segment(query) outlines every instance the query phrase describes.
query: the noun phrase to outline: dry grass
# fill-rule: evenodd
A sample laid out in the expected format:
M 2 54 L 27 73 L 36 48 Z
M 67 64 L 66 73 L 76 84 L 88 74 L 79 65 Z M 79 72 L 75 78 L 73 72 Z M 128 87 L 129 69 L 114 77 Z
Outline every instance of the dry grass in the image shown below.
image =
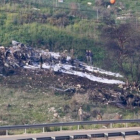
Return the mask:
M 52 107 L 56 108 L 57 113 L 59 110 L 59 116 L 61 116 L 63 117 L 62 111 L 61 111 L 63 107 L 65 104 L 69 104 L 69 101 L 64 99 L 64 96 L 54 96 L 49 90 L 47 93 L 39 92 L 27 92 L 19 90 L 8 88 L 1 87 L 0 90 L 0 112 L 1 110 L 0 119 L 0 125 L 24 124 L 28 123 L 27 124 L 41 123 L 55 121 L 54 119 L 53 121 L 53 113 L 49 112 L 48 113 L 48 108 Z

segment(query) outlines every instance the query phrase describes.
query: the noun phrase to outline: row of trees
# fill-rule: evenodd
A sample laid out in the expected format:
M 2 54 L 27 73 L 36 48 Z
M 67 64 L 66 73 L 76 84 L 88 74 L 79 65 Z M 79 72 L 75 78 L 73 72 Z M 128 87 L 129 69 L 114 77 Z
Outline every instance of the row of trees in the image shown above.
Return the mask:
M 129 22 L 118 24 L 117 24 L 110 22 L 110 24 L 106 25 L 102 28 L 102 35 L 101 37 L 104 43 L 104 46 L 106 46 L 106 49 L 108 53 L 108 57 L 111 62 L 112 65 L 116 66 L 115 64 L 117 64 L 117 67 L 123 74 L 125 74 L 128 79 L 133 81 L 140 82 L 140 27 L 138 23 L 137 27 L 134 22 Z

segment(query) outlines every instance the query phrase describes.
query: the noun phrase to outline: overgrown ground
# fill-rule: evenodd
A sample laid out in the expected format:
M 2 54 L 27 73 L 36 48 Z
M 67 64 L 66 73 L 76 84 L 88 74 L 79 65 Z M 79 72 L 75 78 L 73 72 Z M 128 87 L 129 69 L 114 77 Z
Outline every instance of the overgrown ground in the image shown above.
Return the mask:
M 123 119 L 130 119 L 137 118 L 139 113 L 137 108 L 132 110 L 120 109 L 112 106 L 108 106 L 96 101 L 95 102 L 89 99 L 88 92 L 95 88 L 103 87 L 110 88 L 114 86 L 93 82 L 83 78 L 80 78 L 63 74 L 59 74 L 49 73 L 49 71 L 40 70 L 38 71 L 23 70 L 21 73 L 16 73 L 15 75 L 3 77 L 0 77 L 0 118 L 0 125 L 7 125 L 30 124 L 42 123 L 74 121 L 80 120 L 78 118 L 78 110 L 81 105 L 84 111 L 84 115 L 83 120 L 95 120 L 98 112 L 99 112 L 103 115 L 103 119 L 114 119 L 117 112 L 123 114 Z M 57 87 L 65 89 L 69 87 L 75 87 L 79 84 L 84 88 L 78 89 L 74 93 L 60 92 L 56 91 L 51 87 Z
M 77 110 L 81 105 L 85 113 L 84 120 L 93 120 L 96 118 L 97 112 L 101 112 L 103 116 L 103 119 L 113 119 L 118 111 L 122 115 L 124 119 L 138 118 L 139 108 L 135 108 L 132 110 L 122 109 L 111 106 L 104 105 L 94 101 L 89 100 L 88 93 L 97 88 L 109 89 L 113 87 L 105 84 L 101 84 L 87 80 L 83 80 L 83 78 L 76 77 L 76 79 L 72 76 L 59 75 L 42 71 L 37 71 L 36 73 L 27 71 L 22 71 L 22 75 L 19 75 L 18 70 L 16 75 L 4 77 L 0 77 L 0 125 L 24 124 L 28 124 L 61 121 L 74 121 L 78 120 Z M 86 12 L 77 10 L 73 11 L 69 4 L 69 10 L 60 9 L 29 3 L 20 5 L 18 0 L 15 4 L 8 1 L 4 5 L 4 0 L 0 6 L 1 13 L 0 16 L 0 44 L 6 46 L 10 46 L 11 40 L 16 40 L 28 44 L 33 47 L 41 48 L 58 51 L 69 50 L 73 47 L 75 57 L 85 61 L 85 51 L 87 47 L 94 52 L 94 64 L 99 66 L 118 71 L 114 62 L 112 67 L 110 67 L 110 60 L 106 66 L 106 59 L 105 50 L 101 43 L 99 30 L 105 23 L 101 19 L 101 15 L 99 15 L 99 22 L 96 21 L 96 11 Z M 50 87 L 62 87 L 65 89 L 69 87 L 76 87 L 79 83 L 83 87 L 82 91 L 78 90 L 74 93 L 67 93 L 55 91 Z M 127 13 L 130 8 L 134 10 L 132 13 L 138 12 L 135 7 L 139 2 L 133 2 L 122 0 L 125 8 L 122 12 Z M 36 8 L 40 8 L 40 11 L 35 11 L 31 8 Z M 135 21 L 139 24 L 139 20 L 136 15 Z M 114 7 L 114 8 L 120 6 L 118 1 Z M 87 0 L 81 2 L 87 4 Z M 100 12 L 103 7 L 101 6 Z M 80 2 L 82 1 L 75 1 L 76 2 Z

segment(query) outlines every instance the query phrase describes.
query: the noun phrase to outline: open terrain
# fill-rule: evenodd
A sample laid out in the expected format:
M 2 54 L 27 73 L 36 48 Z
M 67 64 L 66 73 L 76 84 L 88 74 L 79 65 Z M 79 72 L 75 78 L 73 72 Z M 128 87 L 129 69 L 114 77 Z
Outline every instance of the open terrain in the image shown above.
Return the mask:
M 29 124 L 62 121 L 74 121 L 79 119 L 77 112 L 80 106 L 82 106 L 84 113 L 83 120 L 95 120 L 98 113 L 100 112 L 104 119 L 112 119 L 116 117 L 116 113 L 122 114 L 124 120 L 125 119 L 139 118 L 139 108 L 140 104 L 139 87 L 140 67 L 139 63 L 140 57 L 139 50 L 139 26 L 139 1 L 117 1 L 115 5 L 111 5 L 111 9 L 107 8 L 109 3 L 105 1 L 95 3 L 94 1 L 92 6 L 87 5 L 87 1 L 77 1 L 62 3 L 57 5 L 48 1 L 31 1 L 8 0 L 6 1 L 1 1 L 0 10 L 0 43 L 1 47 L 8 51 L 11 46 L 12 48 L 11 42 L 13 39 L 26 44 L 34 49 L 45 50 L 52 52 L 58 52 L 62 53 L 66 49 L 69 53 L 71 49 L 74 49 L 74 60 L 86 65 L 87 68 L 93 67 L 87 65 L 85 55 L 85 50 L 90 48 L 93 53 L 93 61 L 94 67 L 93 71 L 77 67 L 72 69 L 65 70 L 63 65 L 60 73 L 46 68 L 41 69 L 37 68 L 30 69 L 30 65 L 23 64 L 24 68 L 22 66 L 13 68 L 10 61 L 5 58 L 1 55 L 0 56 L 1 65 L 0 86 L 0 125 L 6 125 Z M 99 72 L 97 67 L 105 69 L 109 71 L 120 72 L 123 77 L 118 77 Z M 108 84 L 111 80 L 115 80 L 116 84 Z M 19 65 L 19 59 L 14 58 L 15 62 Z M 123 87 L 122 83 L 127 84 Z M 10 67 L 10 73 L 7 67 Z M 37 66 L 39 67 L 39 62 Z

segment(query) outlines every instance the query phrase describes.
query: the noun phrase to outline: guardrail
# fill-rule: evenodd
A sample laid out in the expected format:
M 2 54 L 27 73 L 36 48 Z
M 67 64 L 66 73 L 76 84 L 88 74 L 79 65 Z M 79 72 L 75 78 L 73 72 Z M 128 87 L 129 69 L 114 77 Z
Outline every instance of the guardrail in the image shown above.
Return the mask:
M 60 127 L 60 130 L 62 130 L 62 127 L 65 126 L 78 126 L 78 130 L 79 130 L 79 126 L 81 125 L 85 125 L 100 124 L 110 124 L 110 127 L 114 126 L 111 124 L 121 123 L 125 123 L 127 128 L 127 123 L 140 123 L 140 119 L 134 119 L 132 120 L 110 120 L 94 121 L 86 121 L 70 122 L 66 122 L 62 123 L 64 122 L 56 123 L 40 124 L 23 125 L 7 126 L 0 126 L 0 130 L 6 130 L 6 135 L 8 135 L 8 130 L 14 130 L 21 129 L 25 129 L 25 133 L 26 133 L 26 129 L 33 128 L 43 128 L 43 132 L 44 132 L 45 128 L 44 130 L 45 127 Z
M 95 139 L 93 138 L 103 138 L 103 137 L 107 140 L 108 140 L 109 137 L 113 137 L 122 136 L 123 140 L 125 140 L 126 136 L 139 135 L 140 135 L 140 132 L 138 131 L 129 131 L 125 132 L 117 132 L 101 133 L 88 134 L 84 133 L 86 134 L 75 135 L 69 136 L 67 135 L 63 136 L 47 137 L 34 138 L 22 139 L 17 139 L 20 140 L 67 140 L 82 139 L 88 139 L 90 140 L 91 138 Z

